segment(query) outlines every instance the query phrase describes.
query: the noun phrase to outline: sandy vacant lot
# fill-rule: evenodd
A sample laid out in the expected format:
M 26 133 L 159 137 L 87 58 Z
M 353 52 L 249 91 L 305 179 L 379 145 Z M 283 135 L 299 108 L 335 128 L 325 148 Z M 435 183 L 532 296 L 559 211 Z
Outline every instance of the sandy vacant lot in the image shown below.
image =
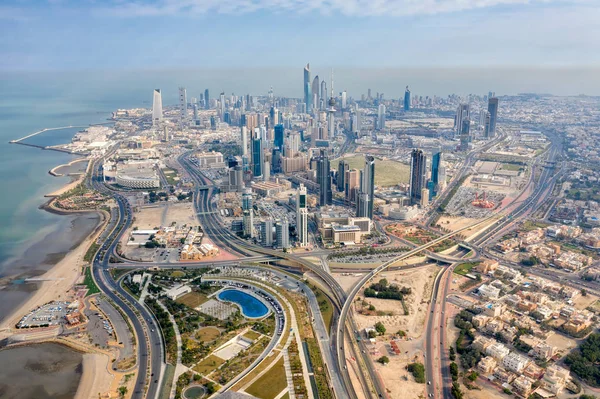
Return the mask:
M 141 208 L 140 211 L 134 214 L 135 219 L 133 226 L 141 230 L 162 226 L 169 226 L 174 222 L 181 225 L 186 224 L 198 224 L 191 202 L 183 202 L 181 203 L 163 203 Z
M 357 313 L 356 318 L 358 325 L 361 329 L 372 326 L 378 322 L 382 322 L 389 333 L 394 333 L 399 330 L 403 330 L 407 333 L 409 337 L 416 338 L 420 337 L 423 333 L 423 328 L 427 310 L 431 295 L 434 275 L 440 270 L 438 266 L 431 265 L 415 269 L 405 271 L 389 272 L 383 274 L 378 279 L 386 278 L 390 284 L 396 284 L 401 287 L 411 287 L 412 293 L 406 298 L 406 302 L 409 307 L 409 315 L 405 316 L 400 302 L 395 300 L 388 300 L 372 298 L 367 298 L 366 301 L 375 306 L 378 311 L 393 312 L 392 316 L 364 316 Z M 358 294 L 362 299 L 363 293 L 362 291 Z
M 361 277 L 364 276 L 364 273 L 333 273 L 333 276 L 335 279 L 346 292 L 350 292 L 352 288 Z

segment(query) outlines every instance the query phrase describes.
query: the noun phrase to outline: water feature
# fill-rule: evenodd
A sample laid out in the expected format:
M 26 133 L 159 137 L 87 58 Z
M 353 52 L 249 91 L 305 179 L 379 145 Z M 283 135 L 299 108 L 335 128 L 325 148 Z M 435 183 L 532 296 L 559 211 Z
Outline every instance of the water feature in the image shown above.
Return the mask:
M 268 309 L 260 300 L 245 292 L 235 289 L 228 289 L 218 293 L 218 299 L 224 301 L 236 303 L 241 307 L 242 314 L 246 317 L 251 318 L 261 318 L 268 314 Z

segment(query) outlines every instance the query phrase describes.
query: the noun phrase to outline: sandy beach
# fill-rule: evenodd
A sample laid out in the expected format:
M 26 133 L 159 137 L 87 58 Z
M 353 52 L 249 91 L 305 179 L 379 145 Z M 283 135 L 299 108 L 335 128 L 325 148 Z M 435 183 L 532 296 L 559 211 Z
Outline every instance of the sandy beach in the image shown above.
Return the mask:
M 92 241 L 99 235 L 101 229 L 97 226 L 92 235 L 83 240 L 77 247 L 70 251 L 53 267 L 47 272 L 39 277 L 47 280 L 41 282 L 38 289 L 32 296 L 13 311 L 11 315 L 5 318 L 0 326 L 0 337 L 4 338 L 14 332 L 13 328 L 23 315 L 33 309 L 50 301 L 64 298 L 66 293 L 78 280 L 81 275 L 82 267 L 84 263 L 83 258 Z M 106 215 L 101 212 L 101 222 L 99 226 L 103 225 L 106 219 Z
M 83 363 L 81 379 L 74 399 L 84 399 L 95 398 L 109 391 L 114 378 L 108 371 L 109 365 L 109 360 L 108 356 L 101 354 L 83 354 Z

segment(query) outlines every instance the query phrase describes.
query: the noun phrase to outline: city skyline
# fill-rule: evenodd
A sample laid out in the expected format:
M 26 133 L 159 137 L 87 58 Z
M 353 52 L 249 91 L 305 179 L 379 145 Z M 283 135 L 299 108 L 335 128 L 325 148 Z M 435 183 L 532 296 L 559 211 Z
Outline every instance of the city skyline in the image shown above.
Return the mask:
M 51 2 L 39 1 L 22 2 L 12 0 L 0 7 L 4 36 L 12 39 L 0 42 L 0 50 L 4 56 L 0 64 L 1 70 L 44 70 L 162 68 L 182 66 L 223 67 L 278 67 L 305 64 L 309 59 L 316 64 L 361 67 L 437 66 L 442 67 L 471 66 L 597 66 L 600 60 L 596 21 L 600 13 L 591 1 L 581 0 L 569 4 L 559 1 L 516 2 L 507 0 L 431 2 L 416 5 L 402 0 L 380 2 L 364 5 L 354 1 L 342 2 L 261 1 L 217 3 L 194 1 L 180 5 L 170 2 L 113 2 L 83 5 L 70 1 Z M 203 25 L 202 36 L 192 35 L 199 23 Z M 198 44 L 200 39 L 201 51 L 191 52 L 186 50 Z M 333 31 L 335 35 L 321 35 L 322 30 Z M 268 48 L 281 48 L 278 52 L 267 51 Z M 468 43 L 457 49 L 456 43 Z M 365 55 L 356 58 L 357 51 Z

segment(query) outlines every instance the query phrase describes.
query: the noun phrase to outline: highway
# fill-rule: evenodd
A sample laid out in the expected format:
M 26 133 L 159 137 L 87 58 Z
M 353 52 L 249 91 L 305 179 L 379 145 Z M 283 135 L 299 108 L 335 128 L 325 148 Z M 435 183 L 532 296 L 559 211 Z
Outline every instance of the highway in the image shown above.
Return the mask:
M 146 307 L 138 302 L 118 284 L 113 280 L 109 272 L 109 260 L 126 228 L 132 221 L 132 212 L 124 197 L 107 189 L 99 178 L 99 161 L 95 161 L 92 167 L 92 174 L 88 184 L 99 192 L 113 196 L 119 208 L 117 219 L 107 227 L 111 231 L 101 243 L 99 239 L 100 247 L 94 257 L 92 264 L 92 276 L 101 291 L 108 298 L 126 315 L 130 322 L 137 339 L 137 347 L 136 345 L 138 371 L 132 398 L 157 398 L 160 390 L 164 358 L 162 337 L 154 324 L 148 321 L 154 319 Z

